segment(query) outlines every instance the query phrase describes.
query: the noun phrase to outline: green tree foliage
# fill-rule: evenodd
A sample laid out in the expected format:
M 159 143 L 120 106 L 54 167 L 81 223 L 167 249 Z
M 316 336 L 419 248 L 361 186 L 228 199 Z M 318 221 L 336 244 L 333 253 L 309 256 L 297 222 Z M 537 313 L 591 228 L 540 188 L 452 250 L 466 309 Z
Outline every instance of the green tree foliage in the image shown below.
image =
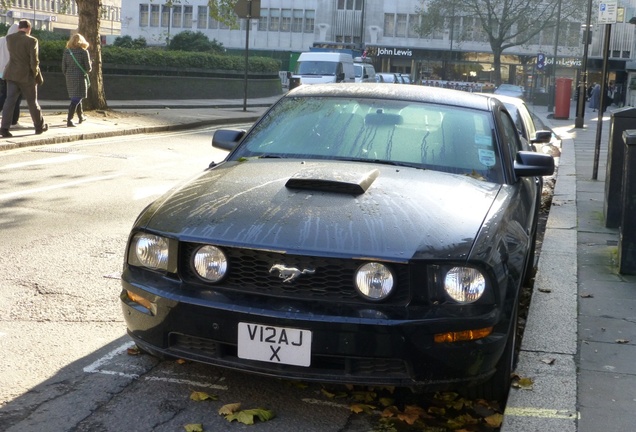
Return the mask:
M 179 33 L 174 36 L 170 42 L 169 49 L 172 50 L 199 52 L 223 53 L 225 50 L 222 44 L 215 40 L 210 41 L 209 39 L 205 34 L 199 31 L 195 32 L 187 30 Z
M 147 47 L 147 42 L 145 38 L 139 37 L 133 40 L 131 36 L 127 35 L 125 36 L 117 37 L 113 43 L 114 46 L 118 47 L 136 49 L 142 49 Z

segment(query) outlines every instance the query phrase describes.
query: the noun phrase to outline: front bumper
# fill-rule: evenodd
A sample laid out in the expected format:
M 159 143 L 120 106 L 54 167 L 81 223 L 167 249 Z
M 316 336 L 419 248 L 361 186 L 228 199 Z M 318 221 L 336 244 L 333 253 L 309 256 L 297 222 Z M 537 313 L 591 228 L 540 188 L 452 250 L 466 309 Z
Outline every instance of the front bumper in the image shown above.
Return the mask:
M 229 298 L 225 295 L 211 291 L 202 296 L 194 298 L 131 283 L 124 276 L 121 297 L 122 307 L 130 336 L 144 350 L 156 355 L 181 358 L 253 373 L 287 379 L 348 384 L 412 387 L 428 390 L 456 389 L 465 385 L 486 381 L 495 371 L 495 366 L 504 349 L 508 322 L 495 322 L 499 315 L 493 310 L 467 319 L 440 317 L 430 312 L 427 316 L 412 317 L 407 315 L 397 318 L 374 309 L 372 304 L 366 310 L 346 308 L 336 305 L 327 309 L 314 307 L 310 310 L 293 302 L 264 300 L 252 297 Z M 238 322 L 312 331 L 311 364 L 307 367 L 238 358 Z M 452 330 L 480 328 L 494 326 L 494 330 L 489 337 L 469 342 L 435 343 L 433 338 L 436 333 Z M 152 306 L 150 310 L 131 300 L 126 291 L 131 291 L 149 300 Z

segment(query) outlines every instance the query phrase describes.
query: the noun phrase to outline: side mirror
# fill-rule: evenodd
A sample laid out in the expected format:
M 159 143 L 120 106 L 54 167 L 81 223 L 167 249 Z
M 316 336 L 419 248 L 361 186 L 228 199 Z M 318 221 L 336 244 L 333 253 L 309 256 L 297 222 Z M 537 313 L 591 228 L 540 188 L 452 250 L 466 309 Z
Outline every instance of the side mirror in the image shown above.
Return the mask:
M 241 139 L 242 139 L 246 132 L 245 130 L 219 129 L 214 132 L 212 139 L 212 147 L 230 151 L 237 147 Z
M 531 144 L 540 143 L 548 143 L 550 142 L 552 137 L 552 132 L 550 131 L 543 130 L 535 132 L 535 138 L 531 139 Z
M 529 151 L 519 151 L 516 156 L 514 163 L 514 171 L 516 176 L 521 177 L 544 176 L 553 175 L 555 167 L 554 158 L 550 155 Z

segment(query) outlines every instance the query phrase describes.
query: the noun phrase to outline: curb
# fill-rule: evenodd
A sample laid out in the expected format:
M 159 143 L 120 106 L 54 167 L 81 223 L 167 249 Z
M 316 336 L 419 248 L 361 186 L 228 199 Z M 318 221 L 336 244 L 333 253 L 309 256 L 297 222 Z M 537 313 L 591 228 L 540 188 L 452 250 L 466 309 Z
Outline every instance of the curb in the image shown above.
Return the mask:
M 19 142 L 5 142 L 0 141 L 0 151 L 10 150 L 35 146 L 55 144 L 60 144 L 77 141 L 128 135 L 142 134 L 181 130 L 207 126 L 216 126 L 240 122 L 252 123 L 260 119 L 260 115 L 247 116 L 238 118 L 233 117 L 229 118 L 202 120 L 153 126 L 124 127 L 120 129 L 98 132 L 87 132 L 60 136 L 40 137 Z M 158 107 L 145 107 L 149 109 Z
M 577 366 L 575 360 L 577 352 L 577 220 L 575 158 L 574 142 L 572 138 L 562 138 L 562 147 L 552 204 L 548 218 L 542 249 L 538 261 L 538 268 L 516 372 L 519 377 L 532 379 L 532 386 L 528 389 L 511 388 L 506 406 L 501 432 L 557 431 L 564 432 L 575 432 L 577 428 Z

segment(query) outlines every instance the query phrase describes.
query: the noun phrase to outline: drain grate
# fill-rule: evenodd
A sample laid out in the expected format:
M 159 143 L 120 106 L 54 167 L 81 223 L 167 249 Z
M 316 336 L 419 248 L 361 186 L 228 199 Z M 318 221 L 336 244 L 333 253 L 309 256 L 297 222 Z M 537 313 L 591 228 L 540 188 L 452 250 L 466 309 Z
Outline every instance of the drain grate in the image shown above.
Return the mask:
M 55 153 L 70 153 L 75 152 L 78 150 L 72 148 L 64 147 L 53 148 L 43 147 L 44 148 L 40 148 L 31 150 L 33 152 Z

